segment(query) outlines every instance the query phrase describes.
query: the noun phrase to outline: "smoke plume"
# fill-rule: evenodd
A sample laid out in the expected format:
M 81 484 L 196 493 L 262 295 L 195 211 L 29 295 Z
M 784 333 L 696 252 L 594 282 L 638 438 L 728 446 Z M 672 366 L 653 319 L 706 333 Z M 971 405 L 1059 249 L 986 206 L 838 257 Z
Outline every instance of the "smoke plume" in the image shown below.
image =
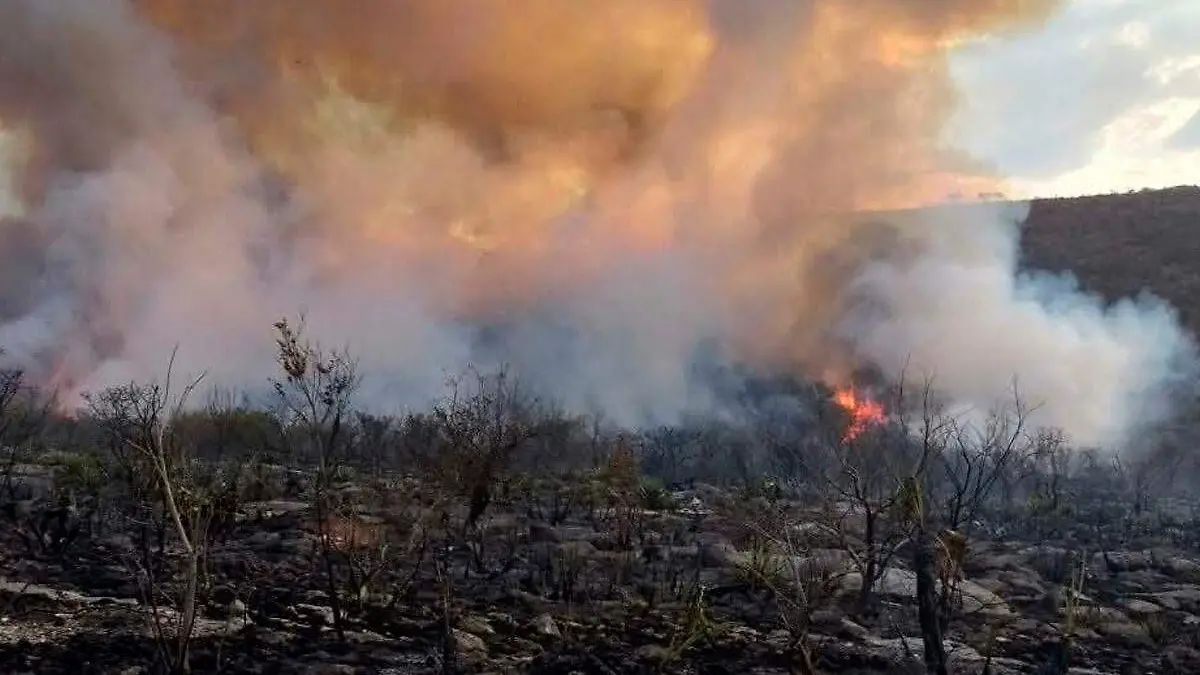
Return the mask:
M 377 406 L 420 405 L 438 392 L 444 373 L 470 362 L 509 361 L 541 390 L 573 409 L 601 408 L 615 420 L 642 424 L 713 405 L 692 365 L 713 344 L 723 357 L 769 372 L 797 372 L 839 383 L 860 366 L 936 376 L 938 385 L 957 403 L 988 406 L 1018 377 L 1026 400 L 1043 404 L 1038 422 L 1061 426 L 1079 443 L 1117 443 L 1140 422 L 1164 413 L 1167 384 L 1193 349 L 1169 309 L 1146 301 L 1107 309 L 1059 280 L 1018 276 L 1014 219 L 994 209 L 880 213 L 1003 188 L 998 177 L 940 142 L 955 101 L 946 55 L 959 40 L 1032 26 L 1054 11 L 1052 0 L 570 0 L 311 0 L 299 6 L 285 0 L 10 0 L 0 5 L 0 122 L 10 195 L 0 198 L 0 346 L 49 383 L 74 392 L 159 376 L 175 344 L 180 368 L 226 386 L 258 386 L 272 371 L 271 321 L 303 310 L 309 333 L 327 345 L 347 345 L 368 375 L 366 397 Z

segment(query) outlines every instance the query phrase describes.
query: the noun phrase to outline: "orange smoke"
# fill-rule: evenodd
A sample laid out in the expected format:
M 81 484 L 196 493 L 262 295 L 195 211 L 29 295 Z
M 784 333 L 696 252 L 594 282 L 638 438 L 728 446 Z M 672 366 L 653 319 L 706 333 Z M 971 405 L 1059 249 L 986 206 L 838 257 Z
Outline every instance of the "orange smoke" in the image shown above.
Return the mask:
M 661 249 L 673 236 L 670 214 L 653 211 L 679 195 L 658 176 L 647 176 L 608 201 L 594 195 L 606 179 L 652 151 L 671 116 L 702 78 L 716 43 L 703 5 L 693 0 L 608 0 L 600 3 L 553 0 L 375 0 L 348 5 L 336 0 L 313 0 L 300 12 L 288 1 L 195 3 L 188 0 L 136 0 L 140 12 L 179 38 L 190 74 L 242 128 L 256 154 L 312 194 L 331 226 L 322 247 L 331 274 L 359 266 L 374 253 L 393 264 L 433 263 L 455 277 L 443 301 L 447 315 L 476 316 L 501 306 L 535 302 L 556 288 L 577 287 L 631 251 Z M 596 212 L 568 242 L 558 234 L 561 218 L 574 212 Z
M 911 207 L 1003 188 L 987 169 L 942 147 L 941 132 L 956 103 L 946 57 L 955 42 L 1042 19 L 1056 0 L 308 0 L 132 0 L 138 14 L 166 34 L 190 92 L 224 115 L 255 159 L 301 196 L 311 217 L 295 227 L 324 279 L 394 269 L 401 283 L 422 286 L 439 314 L 448 319 L 485 317 L 571 295 L 614 273 L 631 258 L 665 252 L 682 255 L 704 274 L 698 292 L 724 321 L 737 357 L 776 367 L 841 370 L 851 364 L 831 328 L 844 308 L 846 279 L 889 241 L 854 212 Z M 34 204 L 46 184 L 35 176 L 46 168 L 95 164 L 99 144 L 63 142 L 63 127 L 25 110 L 0 110 L 31 128 L 37 150 L 22 196 Z M 45 110 L 65 104 L 49 97 Z
M 887 419 L 886 412 L 882 404 L 861 395 L 852 388 L 842 388 L 835 391 L 833 398 L 836 404 L 846 411 L 850 419 L 849 424 L 842 438 L 843 443 L 848 443 L 854 441 L 870 428 L 885 423 Z

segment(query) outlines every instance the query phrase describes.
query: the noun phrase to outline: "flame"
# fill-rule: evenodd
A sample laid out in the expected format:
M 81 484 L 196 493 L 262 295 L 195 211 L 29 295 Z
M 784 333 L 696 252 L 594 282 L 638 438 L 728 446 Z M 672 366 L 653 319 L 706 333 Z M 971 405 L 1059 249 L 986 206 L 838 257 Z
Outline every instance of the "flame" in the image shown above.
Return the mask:
M 854 441 L 870 428 L 885 423 L 887 419 L 886 410 L 882 404 L 858 393 L 852 388 L 845 387 L 835 390 L 833 400 L 850 415 L 850 423 L 843 435 L 843 442 L 848 443 Z

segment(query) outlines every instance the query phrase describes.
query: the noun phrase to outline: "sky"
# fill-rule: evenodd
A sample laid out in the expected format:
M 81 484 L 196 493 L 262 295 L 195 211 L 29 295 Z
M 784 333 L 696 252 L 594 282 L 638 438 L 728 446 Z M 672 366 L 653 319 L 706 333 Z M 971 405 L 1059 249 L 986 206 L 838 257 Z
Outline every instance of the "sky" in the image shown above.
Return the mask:
M 963 46 L 952 60 L 953 72 L 963 92 L 963 103 L 949 133 L 952 142 L 993 165 L 1011 180 L 1014 193 L 1032 196 L 1071 196 L 1200 183 L 1200 0 L 1073 0 L 1048 24 L 1020 36 Z

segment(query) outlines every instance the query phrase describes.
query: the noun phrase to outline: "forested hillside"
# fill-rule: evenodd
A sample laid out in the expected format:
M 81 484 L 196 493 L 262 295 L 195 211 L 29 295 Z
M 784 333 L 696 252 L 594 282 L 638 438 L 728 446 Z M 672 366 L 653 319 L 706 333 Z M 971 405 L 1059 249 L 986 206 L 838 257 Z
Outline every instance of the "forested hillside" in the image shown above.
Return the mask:
M 1024 229 L 1022 245 L 1026 266 L 1056 271 L 1072 270 L 1085 288 L 1098 292 L 1110 299 L 1133 295 L 1146 288 L 1178 308 L 1193 333 L 1200 333 L 1200 187 L 1191 186 L 1132 193 L 1075 198 L 1039 200 L 1034 203 Z

